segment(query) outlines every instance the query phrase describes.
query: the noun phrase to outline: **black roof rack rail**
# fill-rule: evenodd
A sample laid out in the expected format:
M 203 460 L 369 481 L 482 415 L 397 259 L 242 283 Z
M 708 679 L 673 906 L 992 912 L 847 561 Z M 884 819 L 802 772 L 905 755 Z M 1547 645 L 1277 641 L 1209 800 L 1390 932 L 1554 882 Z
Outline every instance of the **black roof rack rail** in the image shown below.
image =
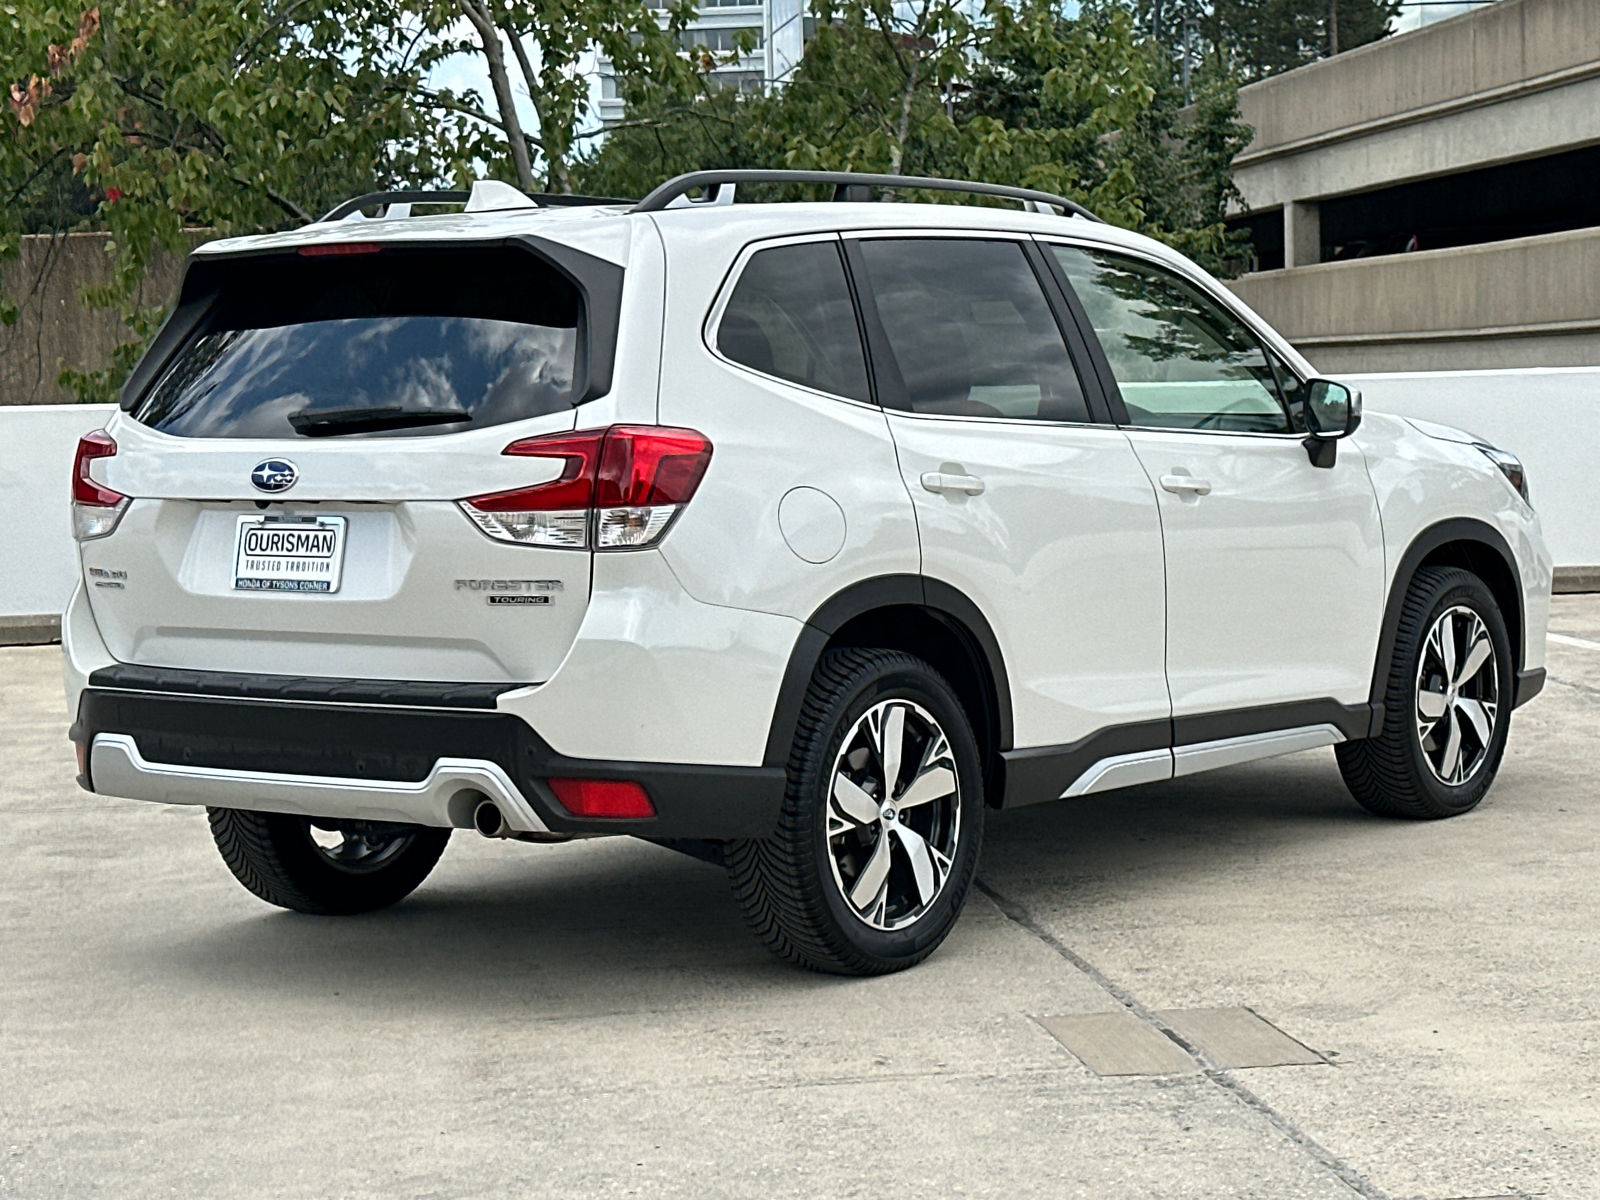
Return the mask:
M 1037 190 L 988 183 L 938 178 L 844 172 L 747 169 L 695 171 L 678 176 L 657 187 L 630 210 L 637 213 L 661 211 L 694 189 L 703 189 L 713 196 L 722 185 L 748 183 L 794 184 L 833 184 L 835 189 L 833 199 L 844 202 L 869 200 L 871 188 L 908 188 L 953 191 L 1012 199 L 1036 205 L 1049 205 L 1081 218 L 1102 223 L 1101 219 L 1084 206 L 1062 196 Z
M 319 223 L 340 221 L 363 208 L 403 203 L 410 204 L 465 204 L 470 197 L 470 191 L 449 190 L 445 191 L 404 190 L 400 191 L 367 193 L 344 202 L 319 219 Z
M 465 204 L 471 197 L 471 191 L 451 190 L 403 190 L 399 191 L 367 193 L 344 202 L 319 219 L 317 223 L 336 222 L 363 208 L 396 204 Z M 630 199 L 550 193 L 523 193 L 541 207 L 567 207 L 601 205 L 631 205 L 635 202 Z

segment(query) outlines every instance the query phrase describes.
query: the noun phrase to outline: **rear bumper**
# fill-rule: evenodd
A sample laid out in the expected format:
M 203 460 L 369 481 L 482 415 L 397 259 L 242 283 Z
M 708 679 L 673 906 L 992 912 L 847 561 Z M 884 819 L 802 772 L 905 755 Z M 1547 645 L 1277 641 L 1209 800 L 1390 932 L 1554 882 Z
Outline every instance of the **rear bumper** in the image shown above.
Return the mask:
M 633 834 L 640 837 L 714 839 L 768 836 L 774 829 L 786 782 L 782 769 L 577 759 L 557 754 L 524 720 L 505 712 L 397 704 L 348 704 L 175 694 L 91 686 L 82 691 L 71 738 L 87 750 L 87 775 L 79 782 L 93 792 L 164 803 L 192 804 L 358 820 L 400 821 L 433 826 L 470 827 L 472 810 L 483 796 L 497 801 L 510 827 L 522 832 Z M 545 782 L 550 778 L 631 779 L 644 787 L 657 812 L 649 819 L 581 818 L 563 808 Z

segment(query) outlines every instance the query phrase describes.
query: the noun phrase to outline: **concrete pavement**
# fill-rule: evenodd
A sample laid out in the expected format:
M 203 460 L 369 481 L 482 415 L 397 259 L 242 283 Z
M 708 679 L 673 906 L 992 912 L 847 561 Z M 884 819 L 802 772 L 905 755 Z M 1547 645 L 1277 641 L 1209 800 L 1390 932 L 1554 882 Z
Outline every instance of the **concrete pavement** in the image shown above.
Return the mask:
M 1347 798 L 1328 750 L 991 818 L 977 893 L 942 952 L 911 973 L 865 982 L 815 976 L 773 962 L 745 931 L 717 869 L 643 843 L 614 839 L 543 848 L 457 835 L 435 875 L 404 905 L 366 918 L 320 919 L 276 912 L 242 891 L 214 853 L 201 812 L 89 796 L 76 790 L 54 646 L 0 649 L 0 1197 L 462 1197 L 523 1196 L 1424 1198 L 1600 1195 L 1600 811 L 1600 650 L 1553 642 L 1547 692 L 1517 715 L 1502 776 L 1479 811 L 1452 821 L 1416 825 L 1369 818 Z M 1048 1015 L 1206 1008 L 1245 1005 L 1324 1057 L 1324 1064 L 1221 1070 L 1202 1051 L 1186 1071 L 1154 1076 L 1097 1076 L 1039 1024 Z M 1553 630 L 1600 646 L 1600 596 L 1557 597 Z

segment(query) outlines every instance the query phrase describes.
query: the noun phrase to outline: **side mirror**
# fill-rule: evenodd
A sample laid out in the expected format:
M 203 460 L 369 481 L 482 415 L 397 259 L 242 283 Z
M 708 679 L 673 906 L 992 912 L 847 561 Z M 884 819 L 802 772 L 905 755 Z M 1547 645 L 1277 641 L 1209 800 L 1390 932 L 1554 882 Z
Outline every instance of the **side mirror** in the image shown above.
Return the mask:
M 1305 425 L 1309 434 L 1305 444 L 1312 466 L 1331 469 L 1336 461 L 1336 442 L 1357 430 L 1361 420 L 1361 394 L 1341 384 L 1326 379 L 1313 379 L 1307 385 L 1307 397 L 1303 407 Z

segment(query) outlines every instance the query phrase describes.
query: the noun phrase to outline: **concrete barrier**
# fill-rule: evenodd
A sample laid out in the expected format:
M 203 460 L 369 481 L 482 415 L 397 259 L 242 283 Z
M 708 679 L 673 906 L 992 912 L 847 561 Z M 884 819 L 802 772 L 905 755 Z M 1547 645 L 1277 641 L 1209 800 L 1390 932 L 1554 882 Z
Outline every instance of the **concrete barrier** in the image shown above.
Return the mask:
M 1539 509 L 1558 569 L 1558 590 L 1600 590 L 1600 522 L 1593 492 L 1593 447 L 1600 444 L 1600 368 L 1350 375 L 1340 377 L 1362 390 L 1367 408 L 1457 426 L 1521 457 L 1528 470 L 1534 504 Z M 0 618 L 0 642 L 55 640 L 59 618 L 77 578 L 77 561 L 69 528 L 70 471 L 76 439 L 105 422 L 113 408 L 99 405 L 37 405 L 0 408 Z
M 103 425 L 114 410 L 114 405 L 65 405 L 0 406 L 0 643 L 12 644 L 58 640 L 60 615 L 76 583 L 78 568 L 70 521 L 71 472 L 76 444 L 81 435 Z
M 1480 371 L 1452 371 L 1335 376 L 1361 389 L 1366 408 L 1456 426 L 1518 456 L 1527 468 L 1531 494 L 1558 569 L 1557 590 L 1600 590 L 1600 508 L 1594 496 L 1594 449 L 1600 445 L 1600 367 Z

